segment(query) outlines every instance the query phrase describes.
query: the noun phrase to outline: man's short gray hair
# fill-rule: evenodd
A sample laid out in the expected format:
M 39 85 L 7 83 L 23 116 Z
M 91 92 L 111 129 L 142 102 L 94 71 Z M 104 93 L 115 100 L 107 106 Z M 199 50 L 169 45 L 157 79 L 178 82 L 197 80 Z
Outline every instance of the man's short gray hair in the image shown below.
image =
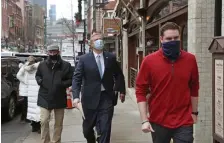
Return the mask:
M 94 41 L 97 39 L 102 39 L 103 37 L 104 36 L 100 33 L 96 33 L 96 32 L 91 35 L 91 40 Z

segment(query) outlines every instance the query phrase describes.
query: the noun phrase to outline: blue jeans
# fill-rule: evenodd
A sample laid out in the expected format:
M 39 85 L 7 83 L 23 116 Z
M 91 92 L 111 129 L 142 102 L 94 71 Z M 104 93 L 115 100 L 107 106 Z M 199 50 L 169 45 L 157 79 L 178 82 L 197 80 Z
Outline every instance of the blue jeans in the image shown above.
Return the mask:
M 153 123 L 151 123 L 152 127 L 153 128 L 155 132 L 152 132 L 152 135 L 153 143 L 170 143 L 172 137 L 173 141 L 173 143 L 193 143 L 194 138 L 193 137 L 193 125 L 189 126 L 185 126 L 173 129 L 164 127 L 160 125 Z

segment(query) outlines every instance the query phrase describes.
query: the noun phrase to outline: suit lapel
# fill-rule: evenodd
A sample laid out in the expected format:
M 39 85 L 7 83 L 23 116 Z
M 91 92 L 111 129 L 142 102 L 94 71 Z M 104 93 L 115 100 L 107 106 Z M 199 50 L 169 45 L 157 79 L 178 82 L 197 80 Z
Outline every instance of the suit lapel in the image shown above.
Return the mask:
M 108 58 L 109 58 L 107 54 L 105 53 L 107 52 L 103 52 L 104 64 L 104 72 L 102 77 L 102 79 L 107 69 L 108 63 Z M 93 52 L 89 55 L 91 55 L 91 60 L 94 65 L 94 67 L 95 67 L 97 72 L 100 78 L 100 73 L 97 65 L 95 57 Z
M 108 63 L 108 56 L 105 51 L 104 53 L 103 51 L 104 63 L 104 68 L 105 66 L 104 73 L 105 73 Z

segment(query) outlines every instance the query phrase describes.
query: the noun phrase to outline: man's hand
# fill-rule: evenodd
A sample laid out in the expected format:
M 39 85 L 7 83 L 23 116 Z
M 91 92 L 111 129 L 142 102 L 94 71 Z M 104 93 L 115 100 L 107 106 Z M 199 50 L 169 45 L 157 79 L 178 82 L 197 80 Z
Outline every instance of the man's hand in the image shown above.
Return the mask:
M 150 123 L 148 122 L 146 122 L 142 124 L 142 130 L 144 133 L 155 132 L 152 127 Z
M 122 103 L 125 101 L 125 94 L 120 94 L 120 99 Z
M 78 103 L 80 103 L 80 99 L 79 98 L 75 98 L 73 101 L 73 106 L 76 108 L 78 108 Z
M 198 119 L 197 115 L 192 114 L 192 117 L 195 125 L 197 122 L 197 117 Z

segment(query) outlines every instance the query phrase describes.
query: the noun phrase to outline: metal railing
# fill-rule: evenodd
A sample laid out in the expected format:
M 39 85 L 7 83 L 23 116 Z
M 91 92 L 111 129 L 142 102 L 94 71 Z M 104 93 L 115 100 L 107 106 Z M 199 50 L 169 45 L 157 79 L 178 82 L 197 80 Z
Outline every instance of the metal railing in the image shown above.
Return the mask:
M 130 74 L 129 80 L 130 84 L 130 88 L 134 88 L 135 86 L 136 79 L 137 75 L 137 69 L 135 69 L 131 67 L 130 70 L 129 74 Z

